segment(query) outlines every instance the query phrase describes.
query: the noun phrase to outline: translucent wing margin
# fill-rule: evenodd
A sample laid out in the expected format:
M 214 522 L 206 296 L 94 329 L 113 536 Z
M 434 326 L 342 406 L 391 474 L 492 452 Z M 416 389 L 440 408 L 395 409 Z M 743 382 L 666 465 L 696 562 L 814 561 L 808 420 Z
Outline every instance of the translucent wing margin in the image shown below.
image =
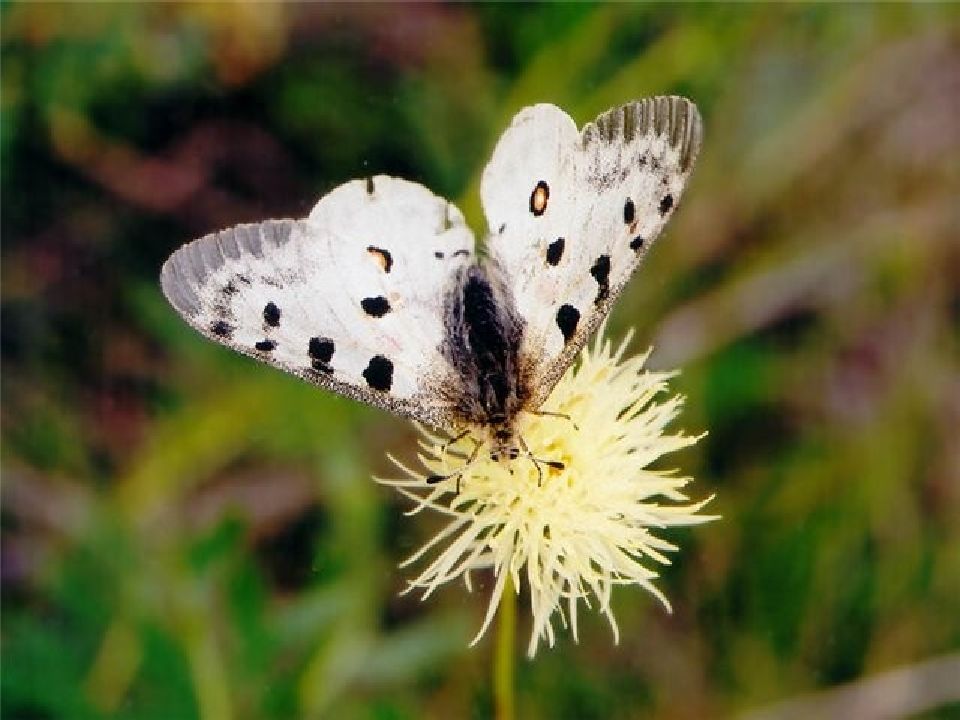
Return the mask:
M 321 199 L 308 218 L 273 220 L 258 224 L 242 225 L 200 238 L 178 249 L 163 266 L 160 284 L 168 300 L 190 325 L 212 340 L 334 392 L 440 428 L 451 426 L 451 370 L 440 349 L 444 339 L 443 302 L 463 268 L 473 262 L 474 240 L 457 208 L 415 183 L 384 176 L 348 182 Z

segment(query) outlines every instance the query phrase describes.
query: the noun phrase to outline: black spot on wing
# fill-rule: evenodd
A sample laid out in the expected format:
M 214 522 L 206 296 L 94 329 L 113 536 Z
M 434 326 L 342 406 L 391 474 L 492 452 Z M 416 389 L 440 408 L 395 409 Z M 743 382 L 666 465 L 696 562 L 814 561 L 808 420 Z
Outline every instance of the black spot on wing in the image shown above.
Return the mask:
M 222 293 L 227 296 L 235 295 L 238 291 L 236 285 L 232 279 L 222 288 Z
M 371 245 L 367 247 L 367 251 L 374 257 L 385 273 L 390 273 L 393 263 L 392 255 L 387 250 L 380 248 Z
M 269 339 L 265 339 L 254 344 L 257 351 L 264 352 L 269 352 L 275 349 L 278 344 L 274 341 Z
M 267 303 L 263 310 L 263 316 L 264 320 L 269 326 L 274 327 L 279 326 L 281 314 L 279 307 L 271 301 Z
M 661 215 L 665 215 L 666 213 L 670 211 L 674 204 L 674 200 L 671 194 L 666 194 L 662 199 L 659 205 L 659 211 Z
M 211 325 L 210 329 L 213 334 L 219 337 L 227 339 L 231 337 L 234 329 L 230 324 L 222 320 L 217 320 Z
M 390 311 L 391 307 L 387 299 L 383 296 L 363 298 L 361 304 L 362 309 L 370 316 L 380 318 Z
M 333 373 L 333 369 L 329 363 L 335 351 L 335 346 L 332 339 L 324 337 L 313 337 L 309 339 L 308 348 L 308 353 L 311 359 L 311 367 L 315 370 L 329 375 Z
M 374 195 L 375 189 L 374 180 L 372 176 L 371 177 L 367 177 L 365 181 L 366 185 L 366 191 L 368 195 Z
M 547 263 L 552 266 L 556 266 L 560 261 L 564 252 L 565 240 L 561 237 L 550 244 L 547 249 L 546 258 Z
M 441 260 L 445 257 L 443 252 L 441 251 L 435 251 L 434 253 L 434 257 Z
M 325 337 L 313 337 L 309 339 L 308 349 L 308 353 L 312 360 L 324 363 L 329 363 L 335 351 L 335 345 L 332 339 Z
M 644 238 L 640 236 L 637 236 L 631 240 L 630 244 L 630 248 L 635 251 L 640 251 L 645 243 Z
M 574 306 L 567 304 L 563 304 L 557 312 L 556 321 L 558 326 L 564 338 L 564 342 L 569 342 L 573 336 L 580 318 L 580 313 Z
M 609 295 L 609 277 L 611 266 L 610 255 L 600 255 L 591 268 L 590 273 L 598 284 L 598 293 L 595 299 L 595 303 L 599 303 L 606 299 Z
M 385 392 L 389 391 L 392 385 L 393 372 L 394 368 L 392 361 L 382 355 L 376 355 L 370 359 L 367 368 L 361 373 L 369 386 L 374 389 Z
M 634 222 L 635 216 L 635 206 L 632 200 L 628 197 L 624 205 L 623 216 L 624 224 L 630 225 Z
M 460 256 L 469 257 L 469 251 L 465 249 L 461 249 L 456 251 L 455 251 L 452 256 L 452 257 L 456 257 Z

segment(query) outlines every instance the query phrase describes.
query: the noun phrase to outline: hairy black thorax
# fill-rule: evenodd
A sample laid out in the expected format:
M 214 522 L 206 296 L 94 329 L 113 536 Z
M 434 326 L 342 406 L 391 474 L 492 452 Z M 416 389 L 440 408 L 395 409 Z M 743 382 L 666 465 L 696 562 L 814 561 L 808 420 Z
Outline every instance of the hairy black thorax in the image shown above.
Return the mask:
M 481 267 L 475 266 L 466 270 L 448 299 L 446 317 L 449 359 L 460 376 L 464 390 L 459 409 L 466 422 L 491 426 L 495 433 L 509 433 L 513 418 L 521 408 L 524 392 L 518 371 L 518 356 L 522 330 L 511 301 Z

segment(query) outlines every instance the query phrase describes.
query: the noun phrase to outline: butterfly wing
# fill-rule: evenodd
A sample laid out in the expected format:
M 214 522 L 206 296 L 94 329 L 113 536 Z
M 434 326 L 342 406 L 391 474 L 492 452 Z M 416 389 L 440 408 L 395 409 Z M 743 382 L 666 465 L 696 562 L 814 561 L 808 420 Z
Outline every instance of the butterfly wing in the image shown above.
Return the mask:
M 520 112 L 500 139 L 481 180 L 482 201 L 491 231 L 487 244 L 491 271 L 500 275 L 526 325 L 520 359 L 532 372 L 532 408 L 540 405 L 604 317 L 677 206 L 700 146 L 702 131 L 699 113 L 693 103 L 680 97 L 653 97 L 611 109 L 579 131 L 571 117 L 553 105 L 535 105 Z
M 444 340 L 442 302 L 462 268 L 473 262 L 474 238 L 457 208 L 418 184 L 385 176 L 347 182 L 321 199 L 307 218 L 237 226 L 199 239 L 180 248 L 164 264 L 160 281 L 167 299 L 192 327 L 211 339 L 337 393 L 442 428 L 451 424 L 449 393 L 457 380 L 440 350 Z

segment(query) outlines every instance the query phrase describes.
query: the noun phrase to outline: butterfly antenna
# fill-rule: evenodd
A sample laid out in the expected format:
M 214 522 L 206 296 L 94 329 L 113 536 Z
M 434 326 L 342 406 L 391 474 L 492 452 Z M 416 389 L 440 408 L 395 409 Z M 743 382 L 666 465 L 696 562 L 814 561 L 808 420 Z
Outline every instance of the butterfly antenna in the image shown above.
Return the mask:
M 579 432 L 579 428 L 575 422 L 574 422 L 569 414 L 551 411 L 537 410 L 529 412 L 532 414 L 538 416 L 544 416 L 561 418 L 570 422 L 575 430 Z
M 443 456 L 446 455 L 450 447 L 454 445 L 465 437 L 471 432 L 467 429 L 454 436 L 447 439 L 443 444 L 440 451 Z
M 463 471 L 475 462 L 483 443 L 473 438 L 474 447 L 465 464 L 456 471 L 448 474 L 437 474 L 428 476 L 424 481 L 428 484 L 436 484 L 456 477 L 456 494 L 460 494 L 461 483 Z M 458 440 L 467 435 L 466 431 L 456 438 Z

